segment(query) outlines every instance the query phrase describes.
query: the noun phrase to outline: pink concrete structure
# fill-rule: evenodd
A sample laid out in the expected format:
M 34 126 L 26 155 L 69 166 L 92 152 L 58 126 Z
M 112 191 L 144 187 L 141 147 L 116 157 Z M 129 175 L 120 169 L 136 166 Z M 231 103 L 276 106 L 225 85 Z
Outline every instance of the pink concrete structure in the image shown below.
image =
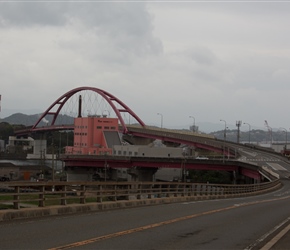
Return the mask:
M 79 117 L 74 119 L 74 146 L 66 147 L 66 154 L 76 154 L 93 155 L 97 155 L 112 154 L 112 148 L 110 148 L 107 141 L 105 137 L 105 132 L 118 133 L 118 118 L 113 118 L 89 116 L 90 117 Z

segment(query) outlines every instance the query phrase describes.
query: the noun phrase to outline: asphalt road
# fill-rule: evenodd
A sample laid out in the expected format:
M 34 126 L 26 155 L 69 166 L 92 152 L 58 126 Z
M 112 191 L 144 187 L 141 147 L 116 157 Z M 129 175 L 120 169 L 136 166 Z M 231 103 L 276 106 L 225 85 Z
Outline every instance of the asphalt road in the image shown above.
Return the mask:
M 286 158 L 282 156 L 275 155 L 257 151 L 253 151 L 249 149 L 245 149 L 237 148 L 237 149 L 241 155 L 241 157 L 237 160 L 246 162 L 259 166 L 263 166 L 277 173 L 282 178 L 290 178 L 290 161 Z
M 99 212 L 68 216 L 60 216 L 0 223 L 0 243 L 1 249 L 84 249 L 249 249 L 259 249 L 264 245 L 290 221 L 290 180 L 285 180 L 283 188 L 275 192 L 269 194 L 253 197 L 170 204 Z

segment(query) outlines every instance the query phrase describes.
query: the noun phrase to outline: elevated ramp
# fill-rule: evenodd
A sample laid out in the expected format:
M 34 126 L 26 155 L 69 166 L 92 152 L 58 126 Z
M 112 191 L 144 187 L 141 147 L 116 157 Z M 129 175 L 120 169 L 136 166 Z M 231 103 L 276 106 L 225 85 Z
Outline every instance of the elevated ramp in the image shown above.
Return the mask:
M 121 145 L 121 140 L 118 132 L 116 131 L 104 131 L 104 137 L 106 141 L 107 145 L 109 148 L 113 148 L 114 145 Z

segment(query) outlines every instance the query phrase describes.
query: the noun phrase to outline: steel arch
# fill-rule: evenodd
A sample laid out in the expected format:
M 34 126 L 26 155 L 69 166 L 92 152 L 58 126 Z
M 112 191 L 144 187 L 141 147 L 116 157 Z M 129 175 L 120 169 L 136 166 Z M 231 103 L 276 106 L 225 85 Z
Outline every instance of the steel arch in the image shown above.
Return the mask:
M 123 128 L 123 133 L 127 133 L 128 130 L 126 125 L 121 115 L 122 112 L 126 112 L 128 113 L 136 119 L 142 127 L 146 126 L 144 122 L 125 104 L 120 100 L 119 99 L 108 92 L 97 88 L 84 86 L 85 87 L 79 87 L 71 90 L 66 93 L 60 97 L 45 111 L 32 128 L 31 130 L 37 129 L 36 128 L 42 119 L 47 115 L 53 115 L 53 119 L 51 123 L 51 125 L 55 125 L 54 124 L 60 111 L 69 98 L 78 92 L 85 90 L 88 90 L 93 91 L 97 93 L 103 97 L 109 104 L 115 112 Z M 118 103 L 122 108 L 123 109 L 118 109 L 114 103 L 113 104 L 114 101 Z M 60 105 L 56 108 L 56 112 L 51 110 L 56 107 L 58 105 Z

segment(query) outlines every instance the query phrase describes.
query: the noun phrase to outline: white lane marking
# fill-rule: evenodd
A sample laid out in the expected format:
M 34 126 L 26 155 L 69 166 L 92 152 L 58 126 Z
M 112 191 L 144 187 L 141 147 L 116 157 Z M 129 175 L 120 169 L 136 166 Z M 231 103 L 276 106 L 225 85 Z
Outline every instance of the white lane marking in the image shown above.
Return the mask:
M 242 150 L 241 149 L 242 152 L 253 157 L 254 157 L 258 154 L 257 153 L 253 153 L 248 151 Z
M 287 169 L 286 169 L 279 164 L 275 163 L 268 163 L 270 162 L 266 163 L 272 168 L 275 170 L 283 170 L 287 171 Z
M 245 248 L 244 250 L 250 250 L 257 246 L 257 245 L 265 240 L 268 236 L 272 234 L 284 225 L 290 220 L 290 217 L 288 217 L 288 218 L 279 224 L 275 227 L 265 234 L 260 238 L 257 240 L 252 244 Z M 265 247 L 264 249 L 266 249 Z
M 277 235 L 272 239 L 264 246 L 259 250 L 268 250 L 272 248 L 290 229 L 290 225 L 289 225 L 285 228 Z

